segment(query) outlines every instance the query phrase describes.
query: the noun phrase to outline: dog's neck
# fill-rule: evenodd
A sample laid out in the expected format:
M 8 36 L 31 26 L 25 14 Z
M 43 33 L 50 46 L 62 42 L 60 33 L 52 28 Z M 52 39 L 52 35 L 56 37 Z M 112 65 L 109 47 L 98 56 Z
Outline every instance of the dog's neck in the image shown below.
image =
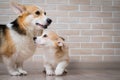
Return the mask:
M 48 47 L 46 48 L 47 47 L 44 48 L 45 54 L 57 57 L 58 58 L 62 57 L 62 55 L 63 57 L 66 52 L 66 48 L 64 49 L 63 49 L 60 47 L 55 48 L 57 47 Z M 46 49 L 47 49 L 47 50 L 46 51 Z
M 26 35 L 26 31 L 24 27 L 18 23 L 18 20 L 17 19 L 15 20 L 14 21 L 9 24 L 11 24 L 11 28 L 17 32 L 18 33 L 22 35 Z
M 35 27 L 28 25 L 22 25 L 18 23 L 17 19 L 12 22 L 7 24 L 7 27 L 15 31 L 16 31 L 16 33 L 20 34 L 20 35 L 32 37 L 32 38 L 37 35 L 41 35 L 42 31 L 43 30 L 38 30 L 32 29 Z

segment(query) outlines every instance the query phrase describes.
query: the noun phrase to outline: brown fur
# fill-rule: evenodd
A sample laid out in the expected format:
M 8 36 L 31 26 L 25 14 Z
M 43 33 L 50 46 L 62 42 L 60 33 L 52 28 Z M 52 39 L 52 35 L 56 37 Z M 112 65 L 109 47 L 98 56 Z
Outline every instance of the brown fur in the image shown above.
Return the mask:
M 15 51 L 15 47 L 14 43 L 11 38 L 10 35 L 9 30 L 7 28 L 5 31 L 4 43 L 1 45 L 1 53 L 5 53 L 2 55 L 4 55 L 8 57 L 10 57 Z
M 33 14 L 35 16 L 33 17 L 38 17 L 35 13 L 35 11 L 39 10 L 38 7 L 34 6 L 27 6 L 29 5 L 26 6 L 19 4 L 19 6 L 23 7 L 23 11 L 25 11 L 20 15 L 19 15 L 17 19 L 17 23 L 19 23 L 20 34 L 21 33 L 25 35 L 27 34 L 26 28 L 27 30 L 28 25 L 30 25 L 29 22 L 25 22 L 25 18 L 30 14 Z M 0 54 L 4 54 L 5 56 L 10 57 L 15 51 L 15 47 L 14 43 L 11 38 L 9 29 L 6 29 L 5 32 L 6 34 L 4 36 L 4 41 L 1 39 L 0 38 L 2 45 L 1 43 L 0 50 Z M 39 15 L 40 18 L 42 15 Z M 42 14 L 44 12 L 43 10 Z

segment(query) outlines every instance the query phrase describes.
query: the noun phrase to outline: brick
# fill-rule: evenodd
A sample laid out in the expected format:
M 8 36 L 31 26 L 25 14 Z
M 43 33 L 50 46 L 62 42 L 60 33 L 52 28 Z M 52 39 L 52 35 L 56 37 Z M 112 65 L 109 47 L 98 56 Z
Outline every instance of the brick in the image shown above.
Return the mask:
M 72 29 L 90 29 L 90 24 L 70 24 L 69 28 Z
M 81 48 L 102 48 L 102 44 L 100 43 L 81 43 Z
M 54 30 L 54 28 L 57 29 L 68 29 L 68 24 L 51 24 L 50 28 L 51 26 Z
M 59 30 L 57 31 L 59 35 L 63 35 L 70 36 L 75 35 L 79 35 L 79 30 Z
M 112 17 L 112 12 L 92 12 L 92 17 Z
M 7 24 L 9 21 L 9 16 L 0 16 L 0 24 Z
M 89 42 L 90 41 L 90 37 L 82 37 L 76 36 L 78 37 L 69 37 L 69 40 L 67 41 L 72 42 Z
M 91 5 L 112 5 L 112 0 L 92 0 L 91 3 Z
M 59 17 L 57 16 L 62 17 L 68 17 L 68 13 L 64 11 L 47 11 L 47 15 L 53 17 Z
M 49 27 L 50 30 L 54 30 L 55 31 L 61 36 L 65 38 L 67 40 L 65 40 L 69 47 L 71 62 L 98 62 L 102 61 L 105 62 L 119 62 L 120 60 L 120 14 L 120 0 L 59 0 L 22 0 L 17 0 L 17 2 L 18 2 L 29 5 L 34 4 L 39 6 L 43 8 L 47 12 L 47 16 L 53 20 L 53 22 Z M 1 0 L 0 3 L 0 24 L 5 24 L 14 20 L 15 20 L 17 16 L 10 7 L 9 4 L 8 0 Z M 41 61 L 42 63 L 42 53 L 44 53 L 44 50 L 38 49 L 40 50 L 36 50 L 35 55 L 31 58 L 29 59 L 32 61 Z
M 120 17 L 120 12 L 113 12 L 113 17 Z
M 67 4 L 68 1 L 66 0 L 46 0 L 46 3 L 51 4 Z
M 92 29 L 97 29 L 106 30 L 104 29 L 108 30 L 108 29 L 112 30 L 113 28 L 112 24 L 92 24 Z
M 0 3 L 0 9 L 9 9 L 10 7 L 9 3 Z
M 39 5 L 37 5 L 43 8 L 43 10 L 44 8 L 47 13 L 49 10 L 56 10 L 56 5 L 49 5 L 43 4 L 45 5 L 41 4 Z M 49 14 L 48 12 L 47 14 Z
M 120 6 L 102 6 L 102 11 L 120 11 Z
M 23 0 L 23 3 L 33 3 L 31 4 L 35 3 L 38 4 L 36 3 L 43 4 L 46 2 L 44 0 Z
M 70 49 L 71 48 L 80 48 L 80 43 L 74 43 L 70 42 L 68 43 L 67 43 Z
M 57 10 L 67 11 L 65 10 L 70 11 L 77 11 L 78 10 L 78 6 L 74 5 L 59 5 L 57 6 Z
M 118 23 L 119 24 L 114 24 L 114 30 L 120 30 L 120 24 Z
M 102 35 L 102 31 L 100 30 L 82 30 L 81 33 L 81 35 Z
M 112 42 L 112 37 L 108 37 L 104 36 L 106 37 L 92 37 L 91 41 L 92 39 L 92 42 Z
M 113 3 L 114 6 L 119 6 L 120 4 L 120 0 L 114 0 Z
M 1 10 L 0 11 L 0 15 L 10 15 L 15 14 L 12 10 L 8 9 L 3 9 Z
M 120 55 L 120 49 L 115 49 L 115 53 L 116 55 Z
M 92 50 L 90 49 L 71 49 L 70 51 L 70 55 L 78 55 L 76 56 L 81 55 L 88 55 L 92 54 Z
M 103 31 L 103 35 L 108 36 L 120 36 L 120 31 L 115 30 L 117 31 Z
M 103 48 L 120 48 L 120 43 L 104 43 Z
M 73 17 L 90 17 L 90 12 L 70 12 L 70 16 Z
M 6 2 L 8 2 L 8 0 L 0 0 L 1 3 Z M 18 1 L 19 0 L 17 0 L 17 1 Z
M 120 23 L 120 18 L 119 17 L 117 18 L 103 18 L 103 23 Z
M 83 23 L 101 23 L 101 19 L 99 18 L 80 18 L 80 22 Z
M 58 18 L 58 23 L 78 23 L 79 22 L 79 18 L 66 17 L 64 18 Z
M 93 52 L 94 55 L 113 55 L 114 53 L 114 49 L 94 49 Z
M 114 42 L 120 42 L 120 37 L 114 37 Z
M 83 6 L 84 5 L 80 6 L 80 11 L 101 11 L 101 7 L 100 6 L 92 5 L 87 5 Z
M 81 56 L 81 62 L 101 62 L 102 61 L 102 57 L 100 56 Z
M 70 0 L 70 4 L 75 4 L 86 5 L 90 4 L 90 0 Z
M 119 62 L 120 60 L 120 56 L 104 56 L 104 62 Z
M 80 57 L 78 56 L 70 56 L 70 62 L 79 62 L 80 61 Z

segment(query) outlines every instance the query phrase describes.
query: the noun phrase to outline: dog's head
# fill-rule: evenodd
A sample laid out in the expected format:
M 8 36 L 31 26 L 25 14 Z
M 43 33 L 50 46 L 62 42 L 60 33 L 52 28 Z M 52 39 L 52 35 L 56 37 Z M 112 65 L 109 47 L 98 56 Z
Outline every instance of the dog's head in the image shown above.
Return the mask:
M 41 29 L 46 29 L 48 25 L 49 26 L 51 24 L 52 20 L 46 16 L 46 12 L 41 8 L 35 5 L 25 5 L 19 4 L 15 2 L 11 2 L 11 6 L 15 13 L 16 12 L 19 16 L 18 15 L 19 20 L 18 20 L 20 24 L 21 22 L 21 25 L 33 26 L 34 28 L 38 30 Z
M 43 35 L 36 37 L 33 38 L 33 39 L 38 46 L 41 45 L 44 47 L 52 47 L 56 48 L 59 47 L 63 47 L 64 45 L 64 38 L 61 37 L 57 35 L 54 31 L 46 30 L 41 34 Z

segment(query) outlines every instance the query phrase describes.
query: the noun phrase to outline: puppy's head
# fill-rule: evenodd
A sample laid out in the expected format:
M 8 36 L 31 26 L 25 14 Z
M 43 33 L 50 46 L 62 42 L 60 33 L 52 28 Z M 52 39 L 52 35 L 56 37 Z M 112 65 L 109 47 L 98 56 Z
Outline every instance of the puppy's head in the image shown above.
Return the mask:
M 35 5 L 25 5 L 19 4 L 15 2 L 11 2 L 11 6 L 14 11 L 15 12 L 19 15 L 18 20 L 18 21 L 20 24 L 21 25 L 28 26 L 32 26 L 36 29 L 38 30 L 41 29 L 45 29 L 51 24 L 52 20 L 46 16 L 46 12 L 41 8 Z
M 44 47 L 54 47 L 52 48 L 63 47 L 64 45 L 64 39 L 56 34 L 54 31 L 45 30 L 42 34 L 41 36 L 35 37 L 33 39 L 37 45 L 42 45 Z

